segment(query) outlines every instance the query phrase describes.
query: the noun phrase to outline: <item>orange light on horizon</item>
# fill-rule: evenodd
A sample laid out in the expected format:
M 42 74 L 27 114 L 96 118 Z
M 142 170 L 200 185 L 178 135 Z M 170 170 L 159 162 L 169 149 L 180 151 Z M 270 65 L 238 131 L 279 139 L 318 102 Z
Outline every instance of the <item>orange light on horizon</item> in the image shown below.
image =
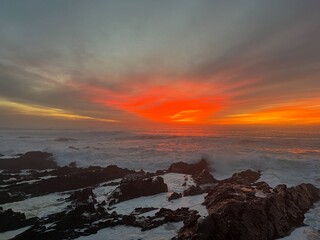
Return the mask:
M 157 122 L 168 123 L 178 123 L 201 124 L 207 123 L 212 116 L 223 107 L 227 98 L 226 96 L 213 96 L 209 93 L 214 89 L 212 83 L 209 87 L 207 83 L 203 84 L 185 81 L 181 81 L 168 85 L 152 85 L 148 84 L 144 85 L 139 83 L 133 83 L 129 86 L 125 86 L 130 89 L 126 92 L 122 91 L 117 92 L 90 86 L 86 86 L 87 95 L 86 97 L 91 101 L 128 112 L 132 113 L 145 119 Z
M 320 102 L 319 99 L 314 99 L 312 100 L 306 100 L 302 102 L 287 104 L 280 106 L 271 107 L 255 111 L 249 113 L 239 114 L 230 115 L 223 119 L 218 123 L 223 124 L 272 124 L 270 125 L 279 124 L 320 124 L 320 105 L 316 102 Z

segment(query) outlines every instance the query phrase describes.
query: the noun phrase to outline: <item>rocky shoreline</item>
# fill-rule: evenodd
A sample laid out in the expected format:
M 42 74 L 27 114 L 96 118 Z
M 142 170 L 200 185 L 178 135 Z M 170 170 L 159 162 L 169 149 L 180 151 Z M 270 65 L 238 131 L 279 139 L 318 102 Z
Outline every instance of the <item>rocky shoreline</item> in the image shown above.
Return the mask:
M 248 170 L 234 174 L 229 178 L 220 181 L 214 178 L 205 159 L 193 164 L 181 162 L 171 164 L 167 169 L 150 172 L 130 170 L 113 165 L 106 167 L 95 166 L 84 168 L 77 167 L 75 163 L 62 167 L 58 167 L 50 153 L 38 152 L 29 152 L 15 158 L 0 160 L 0 169 L 4 170 L 0 174 L 0 204 L 12 203 L 50 194 L 64 192 L 63 198 L 59 199 L 66 207 L 54 213 L 39 217 L 28 217 L 22 212 L 16 212 L 11 209 L 0 208 L 0 233 L 27 227 L 29 228 L 11 239 L 20 239 L 75 239 L 79 237 L 95 234 L 101 229 L 123 225 L 137 227 L 144 232 L 170 222 L 183 222 L 183 226 L 173 239 L 215 239 L 222 240 L 226 239 L 253 240 L 275 239 L 286 236 L 295 228 L 303 225 L 304 215 L 314 204 L 320 200 L 320 190 L 310 184 L 302 184 L 289 188 L 283 184 L 272 188 L 267 183 L 258 181 L 263 172 Z M 179 199 L 204 194 L 203 204 L 208 212 L 207 216 L 201 216 L 196 210 L 185 207 L 174 209 L 142 206 L 134 209 L 130 214 L 122 214 L 113 209 L 117 204 L 142 197 L 152 196 L 168 192 L 168 187 L 164 179 L 167 174 L 183 174 L 185 181 L 180 185 L 185 185 L 183 192 L 171 192 L 166 201 L 173 202 Z M 112 191 L 107 195 L 98 198 L 94 192 L 96 186 L 112 187 Z M 192 180 L 192 184 L 186 183 Z

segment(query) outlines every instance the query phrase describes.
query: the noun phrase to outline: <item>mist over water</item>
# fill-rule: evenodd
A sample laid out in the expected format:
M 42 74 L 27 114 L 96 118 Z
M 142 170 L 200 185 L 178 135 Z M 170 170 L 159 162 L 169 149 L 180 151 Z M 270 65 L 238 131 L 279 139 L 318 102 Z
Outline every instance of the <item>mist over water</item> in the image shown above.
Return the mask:
M 105 166 L 112 164 L 128 168 L 150 170 L 166 169 L 173 162 L 181 161 L 194 162 L 203 157 L 209 161 L 213 175 L 219 179 L 226 178 L 236 172 L 248 169 L 261 170 L 262 174 L 261 180 L 265 181 L 273 187 L 283 183 L 289 186 L 297 185 L 301 183 L 311 183 L 320 188 L 320 129 L 304 127 L 298 128 L 288 127 L 284 128 L 276 127 L 214 127 L 205 129 L 199 128 L 179 128 L 144 130 L 118 131 L 32 130 L 0 130 L 0 153 L 6 156 L 13 156 L 20 153 L 37 150 L 51 152 L 61 166 L 66 165 L 74 161 L 80 166 L 98 165 Z M 318 204 L 305 215 L 305 223 L 310 226 L 296 229 L 292 234 L 284 239 L 288 240 L 299 239 L 318 239 L 320 227 L 320 205 Z
M 165 169 L 173 162 L 179 161 L 192 162 L 196 161 L 203 157 L 209 160 L 214 176 L 220 178 L 229 176 L 236 171 L 244 170 L 249 168 L 263 171 L 262 180 L 266 181 L 273 186 L 280 183 L 294 185 L 303 182 L 309 182 L 319 186 L 320 154 L 320 132 L 315 128 L 303 127 L 299 128 L 261 127 L 215 127 L 205 129 L 201 128 L 180 128 L 147 130 L 113 131 L 37 130 L 0 130 L 0 153 L 10 156 L 28 151 L 38 150 L 52 152 L 60 165 L 66 165 L 75 160 L 79 166 L 99 165 L 104 166 L 115 164 L 122 167 L 150 170 Z

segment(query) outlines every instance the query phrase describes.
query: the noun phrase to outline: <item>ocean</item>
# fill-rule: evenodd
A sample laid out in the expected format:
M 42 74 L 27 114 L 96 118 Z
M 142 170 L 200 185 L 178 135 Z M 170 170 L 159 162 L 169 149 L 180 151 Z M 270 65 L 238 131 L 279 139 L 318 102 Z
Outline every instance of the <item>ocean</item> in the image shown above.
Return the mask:
M 250 169 L 263 171 L 261 179 L 273 187 L 281 183 L 291 186 L 303 183 L 311 183 L 320 188 L 320 128 L 312 127 L 264 127 L 219 127 L 203 128 L 189 127 L 143 130 L 110 131 L 66 130 L 28 130 L 6 129 L 0 130 L 0 152 L 5 157 L 36 150 L 52 152 L 59 165 L 63 166 L 75 161 L 78 166 L 86 166 L 95 165 L 106 166 L 112 164 L 132 169 L 156 170 L 168 168 L 171 163 L 179 161 L 190 162 L 195 162 L 203 157 L 209 161 L 213 175 L 219 179 L 229 177 L 235 172 Z M 317 206 L 307 214 L 305 222 L 314 229 L 320 230 L 320 206 Z M 296 231 L 297 238 L 291 236 L 286 239 L 300 239 L 301 231 L 308 232 L 305 228 L 301 228 Z

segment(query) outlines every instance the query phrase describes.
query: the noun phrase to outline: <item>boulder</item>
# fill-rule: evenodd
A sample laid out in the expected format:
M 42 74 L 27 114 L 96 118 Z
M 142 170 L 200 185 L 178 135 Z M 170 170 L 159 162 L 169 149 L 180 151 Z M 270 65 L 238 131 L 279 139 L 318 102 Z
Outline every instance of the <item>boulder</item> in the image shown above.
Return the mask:
M 27 196 L 32 197 L 39 196 L 51 193 L 58 192 L 67 191 L 94 186 L 100 183 L 110 181 L 116 179 L 121 178 L 129 174 L 135 173 L 135 171 L 126 169 L 120 168 L 114 165 L 111 165 L 105 168 L 99 167 L 78 168 L 70 167 L 61 167 L 49 172 L 46 172 L 45 175 L 50 175 L 57 176 L 50 178 L 41 180 L 36 182 L 32 184 L 15 184 L 8 186 L 5 190 L 0 192 L 0 204 L 17 201 L 23 200 Z
M 91 188 L 87 188 L 82 190 L 76 191 L 70 195 L 70 196 L 67 200 L 75 202 L 78 205 L 82 205 L 94 203 L 97 203 L 95 194 L 93 193 Z
M 206 240 L 213 239 L 218 240 L 233 239 L 244 240 L 261 239 L 270 240 L 280 238 L 289 234 L 293 228 L 303 225 L 304 215 L 312 206 L 315 202 L 320 200 L 320 190 L 310 184 L 301 184 L 295 187 L 288 188 L 284 185 L 280 185 L 276 187 L 271 191 L 265 186 L 257 191 L 256 185 L 249 186 L 246 184 L 229 183 L 225 182 L 214 187 L 207 195 L 204 203 L 209 211 L 209 216 L 202 220 L 196 219 L 191 219 L 180 231 L 178 235 L 175 239 L 197 239 Z
M 37 220 L 37 218 L 34 218 L 26 219 L 25 213 L 15 212 L 11 209 L 5 210 L 4 211 L 2 207 L 0 207 L 0 223 L 1 221 L 0 228 L 0 232 L 4 232 L 13 230 L 28 226 L 35 223 Z
M 192 196 L 202 194 L 204 192 L 201 188 L 201 187 L 197 185 L 198 186 L 191 185 L 193 186 L 191 186 L 183 192 L 183 195 L 186 196 Z
M 197 185 L 210 184 L 216 183 L 219 181 L 215 179 L 208 170 L 209 169 L 203 169 L 203 170 L 192 175 L 193 180 L 194 180 Z
M 57 168 L 57 164 L 54 160 L 53 155 L 50 153 L 38 151 L 34 151 L 30 152 L 26 152 L 25 154 L 20 155 L 16 158 L 5 158 L 1 159 L 0 164 L 0 170 L 4 170 L 17 171 L 24 169 L 34 169 L 39 170 Z
M 168 201 L 170 201 L 181 198 L 183 196 L 181 195 L 183 194 L 174 192 L 169 196 Z
M 157 176 L 159 177 L 157 177 L 153 179 L 152 178 L 142 179 L 138 177 L 124 178 L 121 182 L 119 187 L 117 187 L 109 198 L 109 205 L 135 198 L 145 196 L 149 196 L 169 191 L 167 186 L 164 182 L 164 178 Z
M 185 163 L 183 162 L 179 162 L 171 164 L 167 171 L 168 172 L 179 173 L 186 174 L 190 174 L 192 175 L 198 172 L 202 172 L 204 169 L 209 170 L 208 168 L 208 164 L 206 160 L 202 158 L 199 162 L 192 164 Z

